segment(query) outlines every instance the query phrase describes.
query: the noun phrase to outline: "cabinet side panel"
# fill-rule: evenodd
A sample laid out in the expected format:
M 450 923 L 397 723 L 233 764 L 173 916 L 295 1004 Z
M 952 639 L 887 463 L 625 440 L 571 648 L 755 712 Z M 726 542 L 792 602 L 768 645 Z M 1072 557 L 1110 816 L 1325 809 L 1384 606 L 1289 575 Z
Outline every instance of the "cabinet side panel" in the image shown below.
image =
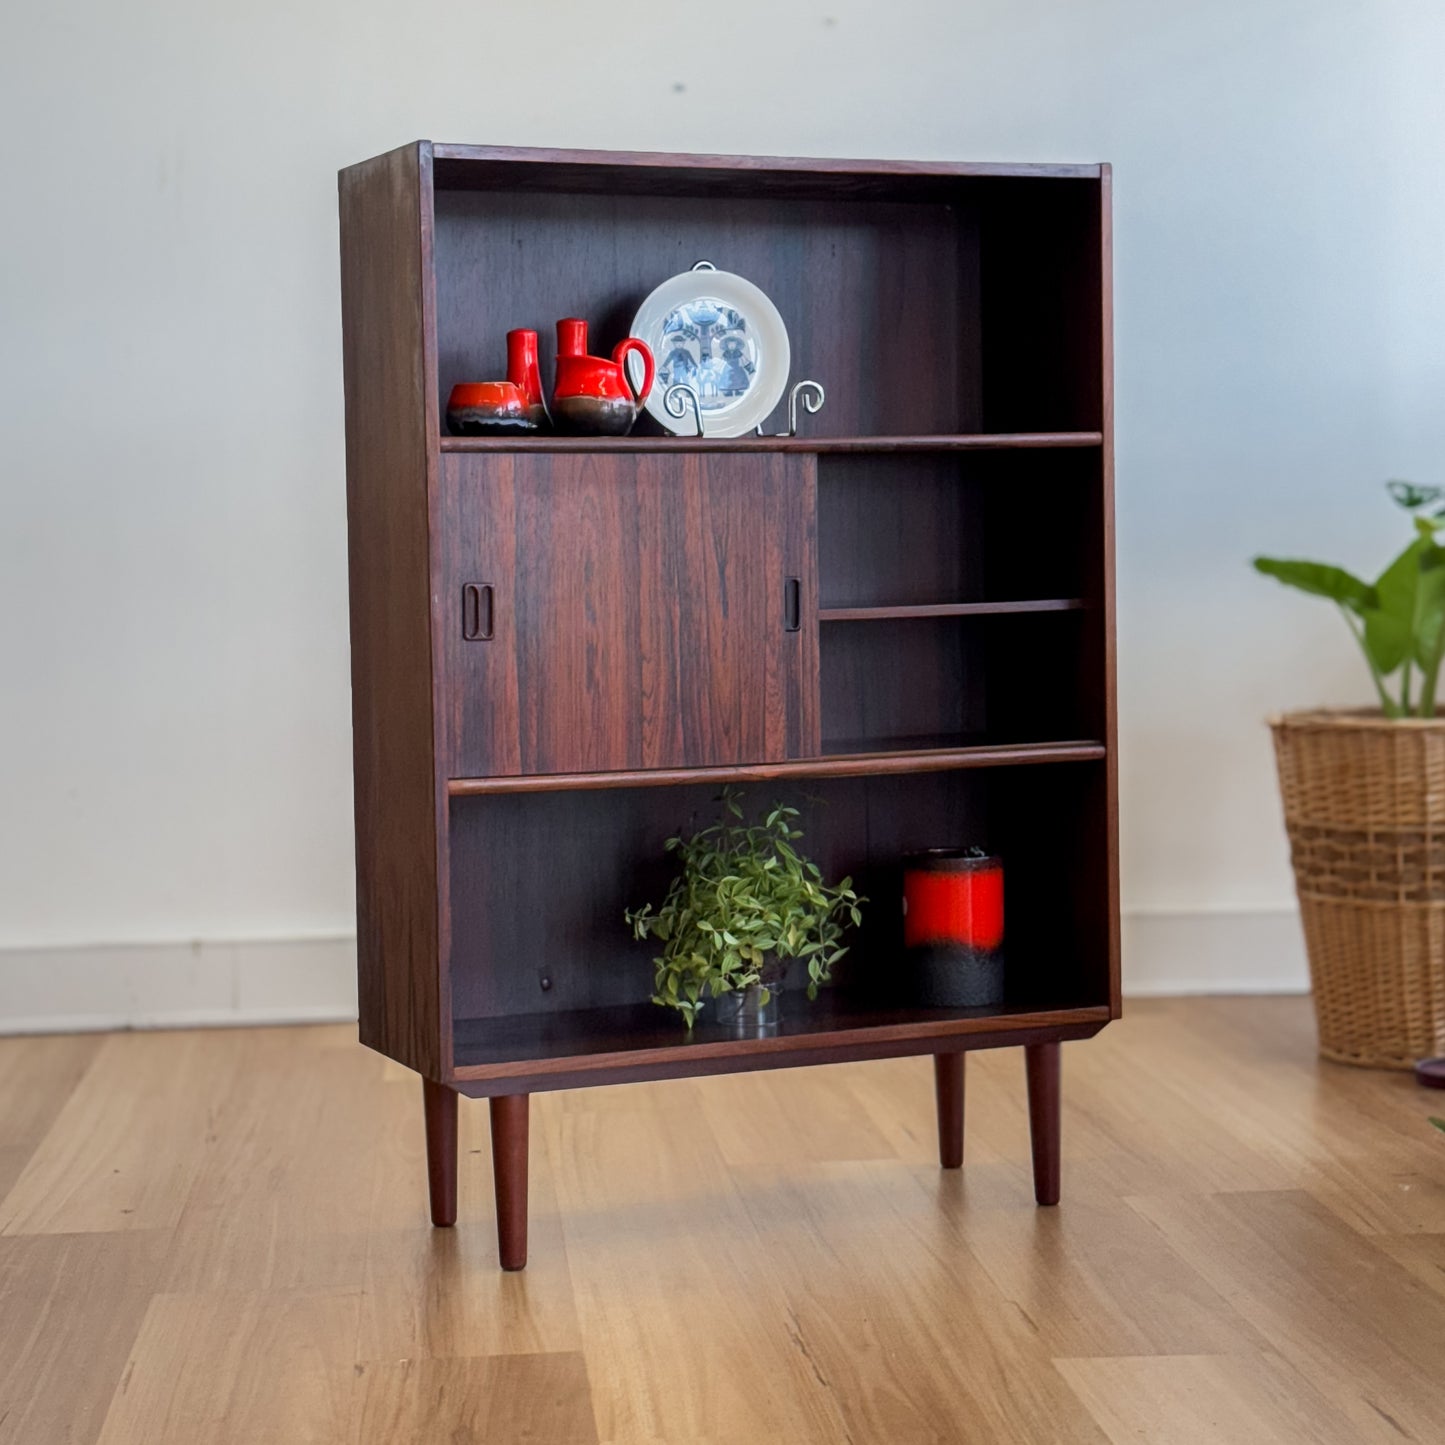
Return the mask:
M 432 705 L 427 464 L 428 454 L 424 295 L 429 227 L 425 224 L 429 155 L 413 145 L 343 171 L 339 179 L 345 394 L 357 886 L 360 1035 L 362 1042 L 433 1078 L 442 1074 L 439 983 L 438 834 Z
M 1110 986 L 1110 1011 L 1116 1018 L 1121 1012 L 1121 958 L 1117 695 L 1115 571 L 1114 458 L 1113 258 L 1112 237 L 1112 167 L 1102 165 L 1099 186 L 1100 356 L 1103 472 L 1101 550 L 1103 652 L 1104 736 L 1108 751 L 1106 764 L 1107 872 Z

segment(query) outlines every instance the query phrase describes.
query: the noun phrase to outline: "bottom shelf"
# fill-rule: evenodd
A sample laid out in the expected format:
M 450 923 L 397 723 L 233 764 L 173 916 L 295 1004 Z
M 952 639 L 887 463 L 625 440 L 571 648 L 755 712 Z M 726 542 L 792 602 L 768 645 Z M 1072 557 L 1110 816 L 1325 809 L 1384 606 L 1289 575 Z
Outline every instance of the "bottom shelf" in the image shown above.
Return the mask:
M 1023 1042 L 1031 1031 L 1073 1029 L 1072 1038 L 1102 1027 L 1114 996 L 1107 771 L 1090 748 L 1087 760 L 1040 766 L 972 767 L 941 772 L 811 777 L 751 789 L 745 804 L 754 813 L 781 800 L 799 808 L 803 848 L 829 879 L 850 878 L 868 901 L 832 988 L 810 1006 L 795 977 L 783 995 L 784 1018 L 778 1034 L 743 1040 L 704 1018 L 690 1039 L 679 1016 L 651 1004 L 656 944 L 634 939 L 625 910 L 663 897 L 677 866 L 664 840 L 717 818 L 716 783 L 453 797 L 449 815 L 450 950 L 448 976 L 454 1050 L 449 1079 L 473 1093 L 501 1093 L 933 1051 L 934 1041 L 943 1049 Z M 896 1011 L 896 1000 L 911 998 L 903 925 L 903 859 L 921 848 L 976 845 L 1003 856 L 1007 875 L 1006 1008 Z
M 703 1019 L 689 1036 L 677 1014 L 651 1003 L 456 1021 L 453 1078 L 459 1082 L 528 1078 L 536 1088 L 563 1088 L 610 1073 L 620 1081 L 924 1052 L 934 1043 L 968 1037 L 989 1043 L 1017 1042 L 1015 1035 L 1035 1030 L 1051 1031 L 1060 1037 L 1086 1037 L 1111 1018 L 1106 1005 L 880 1009 L 829 989 L 811 1004 L 801 992 L 784 993 L 778 1032 L 764 1036 L 738 1037 L 725 1027 Z

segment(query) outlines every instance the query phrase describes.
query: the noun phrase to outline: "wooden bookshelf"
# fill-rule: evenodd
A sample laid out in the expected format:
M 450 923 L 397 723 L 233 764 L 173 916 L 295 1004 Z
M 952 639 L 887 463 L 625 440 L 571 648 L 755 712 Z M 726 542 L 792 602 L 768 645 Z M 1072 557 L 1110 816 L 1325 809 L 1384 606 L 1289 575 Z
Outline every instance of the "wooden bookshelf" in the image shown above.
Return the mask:
M 525 1263 L 527 1095 L 540 1090 L 914 1053 L 935 1055 L 944 1166 L 961 1158 L 963 1052 L 1014 1043 L 1026 1047 L 1039 1202 L 1058 1199 L 1058 1046 L 1093 1033 L 1119 1013 L 1108 168 L 834 161 L 519 150 L 417 143 L 340 173 L 361 1040 L 422 1076 L 433 1221 L 456 1219 L 456 1095 L 490 1098 L 503 1267 Z M 798 437 L 673 438 L 644 419 L 630 438 L 473 439 L 442 436 L 443 401 L 454 382 L 498 375 L 508 328 L 534 326 L 547 352 L 555 318 L 589 316 L 596 350 L 610 349 L 652 286 L 702 257 L 751 278 L 776 302 L 793 339 L 794 373 L 822 380 L 829 400 Z M 689 1037 L 675 1016 L 650 1004 L 652 951 L 622 926 L 622 909 L 661 890 L 664 837 L 710 812 L 720 783 L 746 783 L 802 806 L 806 848 L 834 877 L 849 872 L 872 901 L 837 982 L 812 1006 L 790 991 L 777 1035 L 737 1040 L 704 1019 Z M 1008 877 L 1008 1000 L 996 1010 L 929 1010 L 904 1005 L 898 860 L 918 847 L 978 842 L 1003 853 Z M 490 637 L 463 637 L 463 585 L 492 588 Z M 785 628 L 785 579 L 799 579 L 797 629 Z

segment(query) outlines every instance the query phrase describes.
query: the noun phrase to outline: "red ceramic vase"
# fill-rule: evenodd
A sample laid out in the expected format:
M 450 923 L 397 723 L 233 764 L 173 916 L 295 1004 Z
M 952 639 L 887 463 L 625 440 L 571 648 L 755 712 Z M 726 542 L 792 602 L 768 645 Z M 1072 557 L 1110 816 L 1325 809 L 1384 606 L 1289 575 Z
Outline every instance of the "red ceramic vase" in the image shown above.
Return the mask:
M 508 381 L 522 390 L 528 414 L 538 427 L 545 426 L 548 421 L 539 363 L 538 335 L 536 331 L 527 329 L 516 329 L 507 332 Z
M 1003 1001 L 1004 880 L 1002 860 L 974 849 L 933 849 L 907 856 L 904 871 L 904 934 L 915 1001 L 924 1005 L 961 1007 L 995 1005 Z

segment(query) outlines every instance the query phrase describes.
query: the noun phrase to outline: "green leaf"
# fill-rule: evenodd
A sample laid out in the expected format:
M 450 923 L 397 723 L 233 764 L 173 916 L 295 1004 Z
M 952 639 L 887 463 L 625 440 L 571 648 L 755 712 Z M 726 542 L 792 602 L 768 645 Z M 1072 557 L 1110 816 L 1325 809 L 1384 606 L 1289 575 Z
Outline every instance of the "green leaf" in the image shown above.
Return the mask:
M 1404 647 L 1394 666 L 1410 657 L 1427 670 L 1439 656 L 1442 626 L 1445 622 L 1445 551 L 1435 545 L 1430 534 L 1419 536 L 1394 560 L 1377 581 L 1378 610 L 1385 623 L 1375 625 L 1376 636 L 1387 638 L 1393 648 Z M 1370 640 L 1372 617 L 1366 615 L 1366 640 L 1382 673 L 1391 672 Z
M 1442 662 L 1445 658 L 1445 550 L 1435 543 L 1433 527 L 1424 527 L 1417 517 L 1417 526 L 1421 531 L 1420 573 L 1414 632 L 1415 656 L 1423 673 L 1417 715 L 1426 718 L 1435 716 L 1435 697 Z M 1435 525 L 1445 526 L 1444 519 Z
M 1445 1119 L 1432 1116 L 1428 1120 L 1433 1126 L 1442 1131 L 1445 1131 Z
M 1386 483 L 1386 489 L 1393 500 L 1404 509 L 1411 510 L 1440 502 L 1445 495 L 1440 487 L 1421 487 L 1405 481 L 1391 480 Z
M 1363 645 L 1378 672 L 1383 676 L 1391 674 L 1411 655 L 1413 640 L 1410 615 L 1371 609 L 1364 617 Z
M 1367 610 L 1380 606 L 1376 589 L 1343 568 L 1327 564 L 1298 560 L 1256 557 L 1252 563 L 1257 571 L 1304 592 L 1328 598 L 1362 616 Z

